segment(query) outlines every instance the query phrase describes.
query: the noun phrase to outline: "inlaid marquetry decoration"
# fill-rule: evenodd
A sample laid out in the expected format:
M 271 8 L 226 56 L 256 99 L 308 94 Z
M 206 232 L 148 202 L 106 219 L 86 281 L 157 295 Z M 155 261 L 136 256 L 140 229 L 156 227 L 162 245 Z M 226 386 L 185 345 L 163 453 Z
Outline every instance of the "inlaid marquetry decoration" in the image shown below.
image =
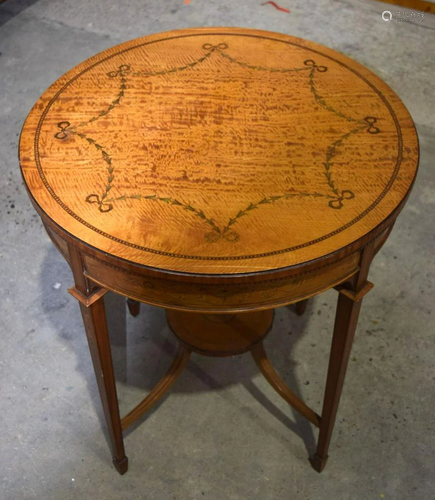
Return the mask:
M 367 69 L 335 51 L 288 36 L 237 29 L 214 29 L 171 32 L 129 42 L 96 56 L 76 67 L 50 87 L 29 114 L 21 140 L 20 158 L 25 180 L 39 208 L 74 236 L 106 252 L 145 265 L 177 271 L 217 273 L 234 273 L 278 268 L 319 258 L 356 240 L 380 224 L 407 194 L 416 173 L 418 146 L 413 124 L 403 104 L 388 86 Z

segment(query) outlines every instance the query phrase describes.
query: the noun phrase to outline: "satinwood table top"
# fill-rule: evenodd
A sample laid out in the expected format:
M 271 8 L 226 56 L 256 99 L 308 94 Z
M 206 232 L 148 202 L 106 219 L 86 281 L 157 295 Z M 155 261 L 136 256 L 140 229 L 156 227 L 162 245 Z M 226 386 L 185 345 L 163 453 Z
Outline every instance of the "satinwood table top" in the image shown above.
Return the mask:
M 168 271 L 213 274 L 251 273 L 299 265 L 327 256 L 357 242 L 393 215 L 406 198 L 417 172 L 418 142 L 412 119 L 397 95 L 375 74 L 346 56 L 314 43 L 282 34 L 239 28 L 203 28 L 162 33 L 127 42 L 90 58 L 61 77 L 41 96 L 26 120 L 20 140 L 20 161 L 25 182 L 38 208 L 68 233 L 102 252 L 139 264 Z

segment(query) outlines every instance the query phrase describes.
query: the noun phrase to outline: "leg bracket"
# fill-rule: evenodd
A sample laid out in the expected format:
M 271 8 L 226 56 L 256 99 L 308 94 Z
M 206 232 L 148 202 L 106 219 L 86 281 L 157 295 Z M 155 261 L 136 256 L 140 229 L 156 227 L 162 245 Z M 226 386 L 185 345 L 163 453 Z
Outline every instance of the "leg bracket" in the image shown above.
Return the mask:
M 67 291 L 82 304 L 86 307 L 90 307 L 94 303 L 108 292 L 108 290 L 103 288 L 98 288 L 93 291 L 90 295 L 85 295 L 74 286 Z
M 358 292 L 353 291 L 349 289 L 344 285 L 339 285 L 335 287 L 335 291 L 336 290 L 340 293 L 346 296 L 355 302 L 357 302 L 361 301 L 364 296 L 374 287 L 374 284 L 368 281 L 366 281 L 363 286 L 362 286 Z

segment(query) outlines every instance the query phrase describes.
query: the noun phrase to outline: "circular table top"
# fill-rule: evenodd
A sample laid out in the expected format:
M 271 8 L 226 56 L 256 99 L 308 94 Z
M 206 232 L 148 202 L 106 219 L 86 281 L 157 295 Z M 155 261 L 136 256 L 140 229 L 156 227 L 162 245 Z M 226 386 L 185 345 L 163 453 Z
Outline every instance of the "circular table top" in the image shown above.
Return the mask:
M 127 42 L 99 54 L 72 69 L 53 84 L 37 102 L 25 122 L 20 141 L 20 162 L 26 185 L 41 211 L 70 234 L 100 251 L 138 264 L 164 270 L 204 274 L 252 273 L 298 265 L 324 257 L 354 243 L 385 221 L 406 197 L 413 182 L 418 165 L 418 141 L 412 119 L 397 95 L 380 79 L 364 67 L 341 54 L 317 44 L 282 34 L 237 28 L 202 28 L 162 33 Z

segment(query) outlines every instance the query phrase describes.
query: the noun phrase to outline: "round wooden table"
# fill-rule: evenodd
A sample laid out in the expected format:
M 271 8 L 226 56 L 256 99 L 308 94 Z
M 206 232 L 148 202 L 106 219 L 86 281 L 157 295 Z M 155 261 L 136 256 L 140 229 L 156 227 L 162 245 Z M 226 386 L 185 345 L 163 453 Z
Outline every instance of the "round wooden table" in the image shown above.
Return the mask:
M 79 301 L 109 431 L 114 464 L 121 474 L 128 471 L 122 433 L 166 392 L 185 366 L 192 351 L 211 356 L 227 356 L 250 351 L 262 373 L 281 396 L 320 430 L 317 451 L 310 461 L 319 473 L 325 464 L 362 298 L 373 286 L 367 279 L 370 263 L 388 236 L 407 198 L 416 175 L 419 154 L 417 134 L 411 117 L 397 95 L 377 76 L 348 57 L 312 42 L 276 33 L 236 28 L 200 28 L 158 34 L 131 41 L 98 54 L 65 74 L 42 95 L 26 119 L 20 139 L 20 163 L 26 187 L 53 243 L 70 264 L 76 284 L 68 291 Z M 168 323 L 179 341 L 179 352 L 164 378 L 136 408 L 120 419 L 103 298 L 108 289 L 127 297 L 131 313 L 138 314 L 140 301 L 167 309 Z M 303 403 L 279 377 L 267 358 L 262 341 L 273 325 L 273 308 L 293 303 L 302 315 L 308 298 L 335 286 L 339 295 L 323 408 L 319 414 Z

